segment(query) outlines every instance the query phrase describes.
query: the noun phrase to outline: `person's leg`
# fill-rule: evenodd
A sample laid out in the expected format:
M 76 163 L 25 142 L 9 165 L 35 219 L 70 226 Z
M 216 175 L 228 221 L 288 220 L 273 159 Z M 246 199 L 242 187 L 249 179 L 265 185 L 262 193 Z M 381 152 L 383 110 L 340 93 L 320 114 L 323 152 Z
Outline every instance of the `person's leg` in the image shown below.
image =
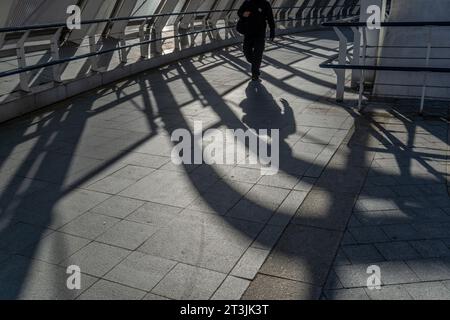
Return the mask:
M 253 77 L 259 77 L 260 75 L 260 69 L 263 56 L 263 54 L 265 46 L 265 39 L 266 38 L 262 37 L 260 38 L 256 38 L 254 44 L 253 52 L 252 69 L 252 73 Z
M 250 63 L 252 63 L 253 59 L 253 39 L 249 37 L 244 37 L 243 46 L 243 52 L 245 56 L 247 61 Z

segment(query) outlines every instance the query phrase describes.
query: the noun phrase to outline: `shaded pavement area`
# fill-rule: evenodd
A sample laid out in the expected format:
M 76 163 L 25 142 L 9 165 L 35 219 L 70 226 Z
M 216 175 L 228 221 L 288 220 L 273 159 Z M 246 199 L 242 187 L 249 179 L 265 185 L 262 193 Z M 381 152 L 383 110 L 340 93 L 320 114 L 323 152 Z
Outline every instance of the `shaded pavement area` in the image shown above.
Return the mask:
M 2 125 L 0 131 L 0 297 L 5 299 L 257 299 L 380 298 L 389 295 L 420 299 L 429 296 L 448 299 L 450 272 L 450 203 L 447 191 L 448 110 L 439 105 L 431 110 L 443 113 L 422 120 L 410 115 L 411 105 L 388 106 L 382 114 L 359 114 L 354 107 L 354 95 L 348 94 L 347 104 L 334 103 L 335 76 L 331 70 L 321 70 L 317 65 L 337 53 L 338 44 L 333 32 L 324 30 L 283 37 L 274 44 L 268 44 L 263 64 L 262 83 L 249 83 L 248 66 L 237 46 L 178 62 L 71 99 Z M 261 176 L 259 165 L 174 165 L 169 158 L 175 143 L 170 140 L 172 131 L 183 128 L 193 131 L 194 121 L 202 121 L 203 129 L 280 129 L 280 172 L 275 176 Z M 366 287 L 367 267 L 375 264 L 381 267 L 382 291 L 369 291 Z M 68 290 L 66 268 L 71 265 L 79 266 L 82 273 L 80 290 Z

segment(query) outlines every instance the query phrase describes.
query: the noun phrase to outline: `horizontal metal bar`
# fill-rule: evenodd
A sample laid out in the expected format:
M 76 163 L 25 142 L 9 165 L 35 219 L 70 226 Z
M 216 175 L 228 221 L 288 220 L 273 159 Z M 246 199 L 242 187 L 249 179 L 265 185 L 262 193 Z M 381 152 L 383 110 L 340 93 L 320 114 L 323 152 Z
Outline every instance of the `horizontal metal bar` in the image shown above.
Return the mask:
M 450 21 L 425 21 L 421 22 L 381 22 L 379 26 L 386 27 L 416 27 L 439 26 L 450 26 Z M 339 22 L 327 22 L 322 24 L 323 26 L 328 27 L 362 27 L 367 26 L 367 22 L 347 22 L 341 21 Z
M 80 25 L 84 25 L 111 22 L 137 20 L 149 19 L 154 18 L 170 16 L 188 15 L 197 14 L 203 14 L 225 12 L 229 12 L 238 11 L 235 9 L 231 9 L 229 10 L 222 10 L 200 11 L 183 12 L 169 13 L 159 14 L 147 15 L 128 17 L 120 17 L 104 19 L 86 20 L 80 22 Z M 68 24 L 64 23 L 57 23 L 36 25 L 9 27 L 0 28 L 0 32 L 13 32 L 29 30 L 45 29 L 54 28 L 64 27 Z
M 294 18 L 288 17 L 288 18 L 281 20 L 276 20 L 276 22 L 282 22 L 293 21 L 297 21 L 310 20 L 310 18 L 309 17 L 303 18 Z M 334 18 L 339 16 L 328 16 L 328 18 Z
M 430 67 L 409 67 L 387 66 L 378 66 L 358 65 L 354 65 L 350 64 L 346 65 L 338 64 L 333 64 L 325 62 L 319 65 L 321 68 L 336 69 L 364 70 L 383 71 L 390 71 L 413 72 L 427 72 L 446 73 L 450 73 L 450 68 Z

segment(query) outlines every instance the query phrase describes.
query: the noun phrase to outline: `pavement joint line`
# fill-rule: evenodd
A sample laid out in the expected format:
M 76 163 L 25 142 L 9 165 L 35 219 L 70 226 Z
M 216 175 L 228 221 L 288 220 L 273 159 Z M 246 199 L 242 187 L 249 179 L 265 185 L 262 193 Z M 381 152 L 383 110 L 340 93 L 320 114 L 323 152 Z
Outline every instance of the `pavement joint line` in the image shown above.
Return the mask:
M 258 274 L 259 274 L 270 277 L 279 279 L 292 281 L 294 282 L 307 284 L 312 286 L 319 287 L 318 285 L 313 283 L 299 280 L 290 278 L 277 275 L 275 275 L 267 273 L 262 272 L 258 272 Z
M 436 280 L 420 280 L 420 278 L 419 277 L 419 281 L 409 282 L 400 282 L 393 284 L 381 284 L 381 287 L 385 287 L 403 285 L 416 284 L 435 283 L 439 283 L 444 282 L 450 280 L 450 278 L 446 279 Z M 344 289 L 366 288 L 368 287 L 366 286 L 349 286 L 347 287 L 343 286 Z M 282 279 L 286 279 L 287 280 L 301 282 L 301 281 L 294 280 L 292 279 L 283 278 L 279 277 Z M 338 289 L 325 289 L 325 291 L 328 290 L 340 290 Z M 267 275 L 270 276 L 272 275 Z M 271 276 L 274 277 L 276 276 Z
M 174 268 L 180 264 L 180 262 L 169 259 L 166 260 L 174 261 L 176 263 L 170 268 L 169 272 L 168 270 L 165 275 L 158 281 L 157 282 L 152 288 L 152 289 L 147 292 L 151 293 L 153 289 L 157 287 L 162 280 L 173 270 L 176 269 Z M 168 298 L 170 297 L 165 297 Z

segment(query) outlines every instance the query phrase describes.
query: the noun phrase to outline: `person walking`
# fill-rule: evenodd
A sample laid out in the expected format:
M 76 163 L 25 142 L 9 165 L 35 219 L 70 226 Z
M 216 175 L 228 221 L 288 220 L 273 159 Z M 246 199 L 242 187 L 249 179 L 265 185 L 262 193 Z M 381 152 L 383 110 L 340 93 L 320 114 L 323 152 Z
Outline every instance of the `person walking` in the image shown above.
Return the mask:
M 273 41 L 275 34 L 275 23 L 272 8 L 270 4 L 267 0 L 245 0 L 241 7 L 238 9 L 238 15 L 245 23 L 245 28 L 243 48 L 244 54 L 248 62 L 251 64 L 252 80 L 258 81 L 260 76 L 260 68 L 265 47 L 265 43 L 267 24 L 269 25 L 270 31 L 270 40 Z

